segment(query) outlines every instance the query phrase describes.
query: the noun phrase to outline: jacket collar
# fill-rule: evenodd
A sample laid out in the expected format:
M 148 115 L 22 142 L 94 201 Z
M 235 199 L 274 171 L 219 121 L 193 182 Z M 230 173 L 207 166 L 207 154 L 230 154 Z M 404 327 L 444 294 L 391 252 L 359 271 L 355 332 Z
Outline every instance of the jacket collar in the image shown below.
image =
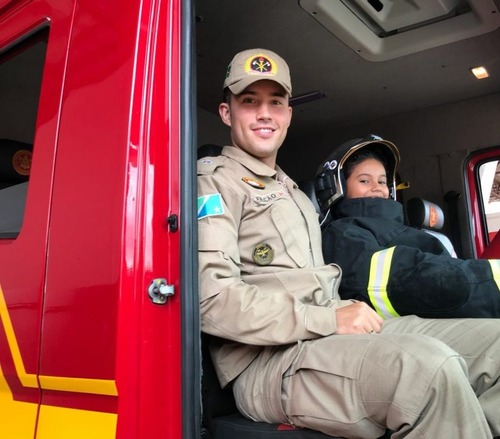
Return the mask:
M 404 219 L 402 204 L 391 199 L 375 198 L 359 198 L 349 199 L 343 198 L 333 206 L 334 219 L 349 217 L 362 217 L 375 218 L 403 223 Z

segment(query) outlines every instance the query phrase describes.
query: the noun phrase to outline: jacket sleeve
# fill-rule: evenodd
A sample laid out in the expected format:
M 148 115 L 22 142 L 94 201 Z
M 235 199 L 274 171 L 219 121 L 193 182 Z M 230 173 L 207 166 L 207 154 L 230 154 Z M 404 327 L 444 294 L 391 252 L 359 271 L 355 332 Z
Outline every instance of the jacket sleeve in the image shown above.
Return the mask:
M 414 248 L 402 246 L 397 246 L 393 255 L 390 278 L 387 283 L 387 301 L 391 303 L 400 315 L 413 314 L 427 318 L 500 318 L 500 294 L 495 274 L 498 270 L 497 261 L 470 259 L 466 260 L 455 258 L 447 254 L 434 254 L 420 251 Z M 382 283 L 380 290 L 383 295 L 384 287 Z M 374 260 L 372 270 L 377 266 Z
M 224 184 L 209 176 L 198 176 L 198 195 L 221 194 L 223 213 L 198 219 L 199 245 L 200 300 L 202 330 L 206 333 L 241 343 L 255 345 L 279 345 L 332 334 L 336 331 L 335 307 L 340 305 L 339 300 L 334 297 L 339 275 L 339 269 L 333 265 L 317 267 L 276 267 L 272 270 L 243 275 L 238 242 L 239 226 L 242 218 L 244 201 L 241 195 L 229 185 Z
M 461 260 L 444 253 L 436 254 L 421 251 L 416 247 L 405 245 L 380 245 L 370 231 L 351 224 L 337 222 L 329 225 L 323 233 L 323 245 L 325 261 L 339 264 L 343 272 L 343 277 L 340 292 L 342 298 L 353 298 L 366 301 L 384 318 L 413 314 L 430 318 L 473 317 L 500 317 L 500 293 L 495 279 L 496 261 L 480 260 Z
M 375 252 L 385 249 L 378 242 L 374 235 L 368 230 L 342 221 L 333 221 L 322 231 L 322 245 L 324 258 L 326 263 L 334 263 L 339 265 L 342 271 L 342 280 L 339 288 L 339 292 L 342 299 L 350 299 L 361 300 L 369 303 L 366 291 L 367 287 L 370 268 L 370 261 L 372 256 Z

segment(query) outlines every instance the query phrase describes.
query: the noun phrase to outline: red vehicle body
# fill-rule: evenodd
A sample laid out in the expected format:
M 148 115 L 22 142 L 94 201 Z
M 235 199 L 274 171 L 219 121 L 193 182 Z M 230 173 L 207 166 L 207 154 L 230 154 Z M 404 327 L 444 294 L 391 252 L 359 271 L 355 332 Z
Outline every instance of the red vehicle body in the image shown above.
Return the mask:
M 0 438 L 165 438 L 196 437 L 197 421 L 189 422 L 199 411 L 196 398 L 182 394 L 182 387 L 194 387 L 193 395 L 199 395 L 197 361 L 183 362 L 181 327 L 189 318 L 182 320 L 182 299 L 189 303 L 189 288 L 181 282 L 183 240 L 191 246 L 190 257 L 195 257 L 195 244 L 182 227 L 191 196 L 180 193 L 181 166 L 180 141 L 181 16 L 181 1 L 151 1 L 31 0 L 4 0 L 0 2 L 0 49 L 5 51 L 33 34 L 43 34 L 47 43 L 34 138 L 32 162 L 23 225 L 17 237 L 0 241 Z M 196 316 L 183 332 L 197 350 L 198 333 Z M 157 294 L 161 281 L 155 279 L 164 279 L 170 296 L 167 301 Z M 158 295 L 160 304 L 152 302 Z

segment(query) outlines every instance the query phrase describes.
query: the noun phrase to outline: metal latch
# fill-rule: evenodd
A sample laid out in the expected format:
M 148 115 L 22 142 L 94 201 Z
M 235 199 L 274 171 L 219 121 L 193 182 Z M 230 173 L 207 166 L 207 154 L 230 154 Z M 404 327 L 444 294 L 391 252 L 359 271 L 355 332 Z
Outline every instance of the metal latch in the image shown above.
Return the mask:
M 162 305 L 165 304 L 168 298 L 169 297 L 174 295 L 174 285 L 168 285 L 166 279 L 162 278 L 155 278 L 151 283 L 148 289 L 148 293 L 153 303 Z

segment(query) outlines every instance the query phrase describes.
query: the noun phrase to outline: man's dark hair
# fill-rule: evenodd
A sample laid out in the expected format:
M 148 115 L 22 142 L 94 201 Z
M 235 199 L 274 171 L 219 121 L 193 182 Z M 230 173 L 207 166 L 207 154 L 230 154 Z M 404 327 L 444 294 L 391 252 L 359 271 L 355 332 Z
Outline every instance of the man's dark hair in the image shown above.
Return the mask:
M 230 103 L 230 98 L 231 100 L 232 93 L 229 88 L 230 87 L 225 87 L 223 91 L 223 100 L 221 100 L 225 103 Z

